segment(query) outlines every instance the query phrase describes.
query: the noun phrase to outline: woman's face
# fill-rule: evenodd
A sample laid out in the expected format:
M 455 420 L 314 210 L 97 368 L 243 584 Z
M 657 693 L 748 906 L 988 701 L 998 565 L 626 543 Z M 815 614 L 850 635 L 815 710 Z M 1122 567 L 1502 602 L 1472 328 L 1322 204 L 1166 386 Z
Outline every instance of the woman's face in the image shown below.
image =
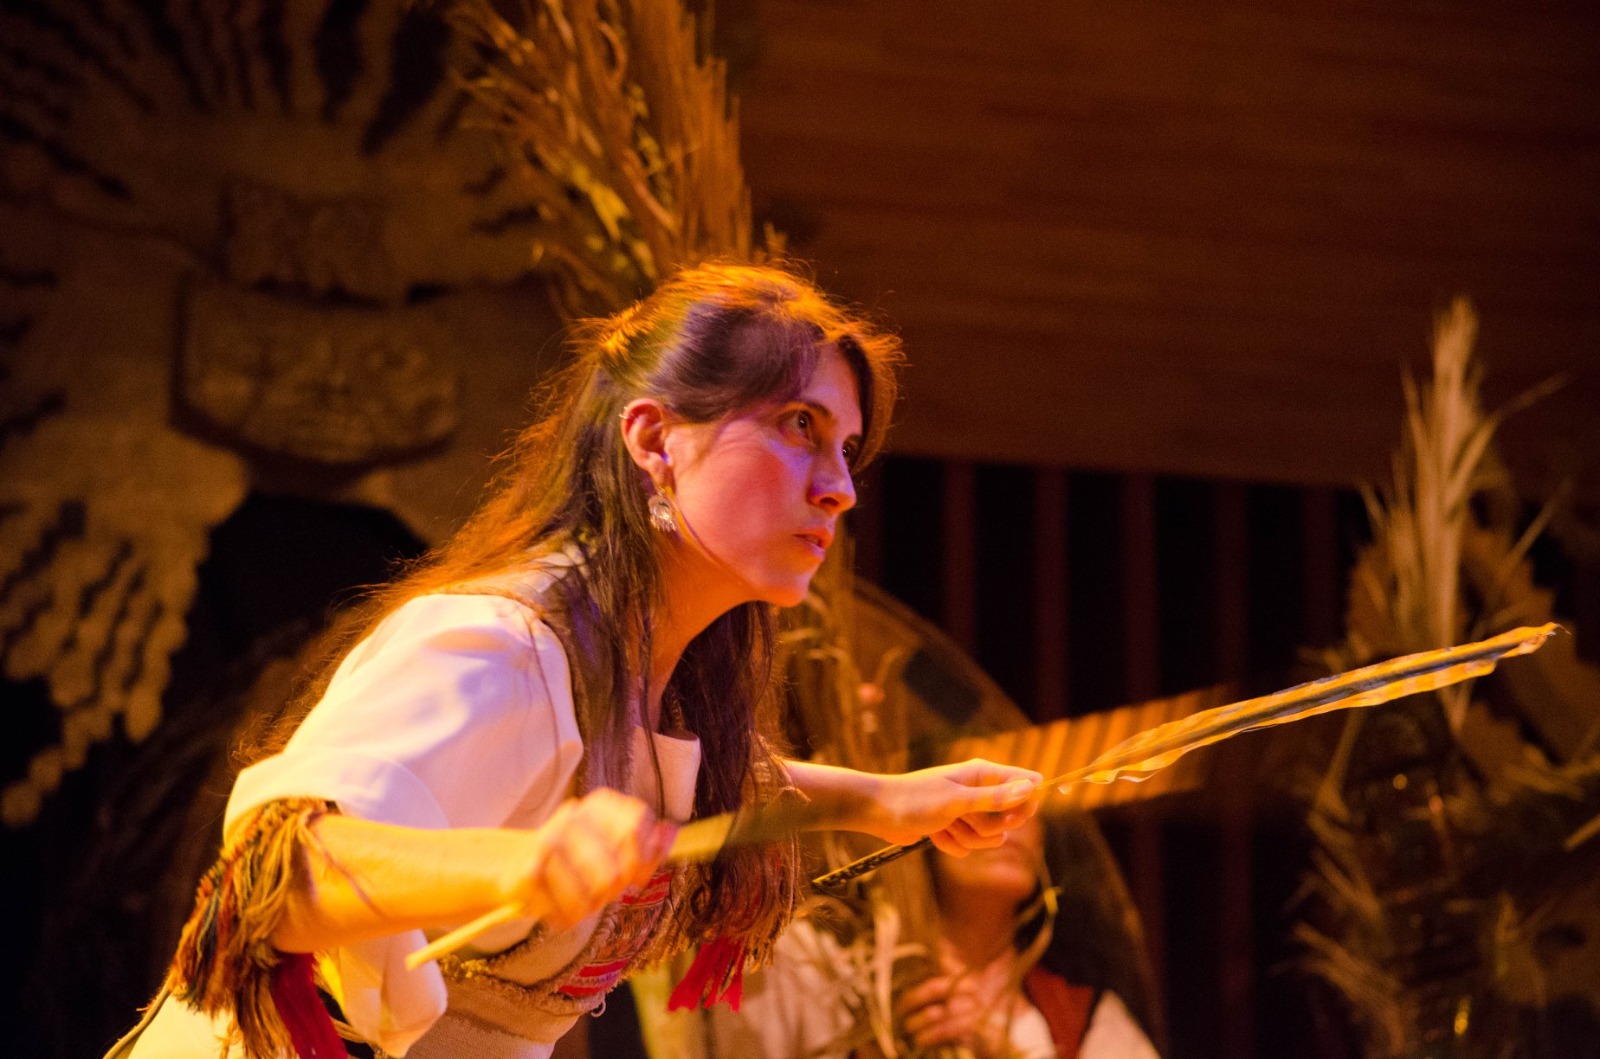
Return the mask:
M 694 567 L 695 587 L 731 605 L 756 599 L 786 606 L 801 602 L 833 539 L 839 517 L 856 502 L 849 464 L 861 443 L 862 421 L 856 377 L 839 351 L 831 345 L 824 350 L 808 383 L 794 399 L 760 402 L 713 423 L 675 423 L 667 433 L 665 445 L 688 558 Z
M 1002 903 L 1008 908 L 1029 896 L 1038 883 L 1038 867 L 1043 845 L 1043 825 L 1036 815 L 1009 834 L 1005 843 L 995 848 L 974 850 L 964 857 L 954 857 L 941 853 L 935 854 L 941 904 L 947 913 L 960 910 L 950 905 L 965 907 L 971 901 L 993 901 Z

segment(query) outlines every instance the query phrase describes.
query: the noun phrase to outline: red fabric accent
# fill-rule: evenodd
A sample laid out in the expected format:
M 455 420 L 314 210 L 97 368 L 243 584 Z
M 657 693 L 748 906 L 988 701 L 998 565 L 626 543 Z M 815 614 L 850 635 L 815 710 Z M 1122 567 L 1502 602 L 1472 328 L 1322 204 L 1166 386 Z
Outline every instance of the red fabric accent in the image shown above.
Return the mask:
M 294 1050 L 300 1059 L 348 1059 L 345 1046 L 317 992 L 314 977 L 314 957 L 308 953 L 284 953 L 272 973 L 271 992 L 274 1005 L 289 1035 Z
M 1041 967 L 1036 966 L 1025 974 L 1022 985 L 1025 996 L 1044 1017 L 1049 1028 L 1059 1059 L 1077 1059 L 1099 992 L 1092 987 L 1076 985 Z
M 596 976 L 609 974 L 623 969 L 628 965 L 629 959 L 626 958 L 599 964 L 591 964 L 584 967 L 578 972 L 578 976 Z
M 573 977 L 573 981 L 559 987 L 558 992 L 571 997 L 584 997 L 607 992 L 614 987 L 621 973 L 628 965 L 631 958 L 626 958 L 608 962 L 588 965 L 579 970 Z M 599 980 L 599 984 L 589 986 L 578 983 Z
M 742 997 L 742 974 L 746 953 L 743 943 L 720 935 L 699 949 L 690 967 L 673 991 L 668 1001 L 668 1010 L 708 1008 L 725 999 L 733 1011 L 738 1011 Z
M 665 897 L 670 890 L 670 878 L 664 880 L 652 879 L 642 890 L 626 892 L 621 899 L 621 904 L 628 905 L 647 904 L 659 901 Z

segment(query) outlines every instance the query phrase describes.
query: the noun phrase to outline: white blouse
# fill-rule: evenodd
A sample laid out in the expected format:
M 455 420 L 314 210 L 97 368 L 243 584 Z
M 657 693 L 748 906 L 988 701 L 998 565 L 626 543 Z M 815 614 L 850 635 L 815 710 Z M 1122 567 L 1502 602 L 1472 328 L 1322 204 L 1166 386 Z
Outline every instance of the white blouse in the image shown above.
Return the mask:
M 677 1016 L 663 1016 L 641 1004 L 647 1034 L 662 1045 L 661 1050 L 684 1059 L 704 1059 L 712 1055 L 757 1059 L 847 1059 L 852 1049 L 835 1046 L 853 1027 L 851 1008 L 864 1002 L 853 993 L 860 984 L 853 973 L 841 977 L 845 953 L 831 935 L 800 919 L 778 942 L 773 963 L 761 972 L 746 975 L 743 1001 L 737 1013 L 722 1005 L 708 1011 L 698 1024 Z M 1079 1059 L 1161 1059 L 1116 992 L 1103 992 L 1091 1015 L 1078 1054 Z M 1017 1059 L 1056 1059 L 1058 1054 L 1044 1015 L 1024 999 L 1009 1022 L 1009 1044 Z
M 266 802 L 291 797 L 327 798 L 348 816 L 423 829 L 538 826 L 569 796 L 582 753 L 565 650 L 550 628 L 522 603 L 497 595 L 443 594 L 412 598 L 383 620 L 339 665 L 325 693 L 281 752 L 242 771 L 225 811 L 224 832 Z M 423 931 L 410 931 L 321 953 L 323 967 L 352 1026 L 386 1052 L 402 1056 L 446 1010 L 446 992 L 440 969 L 433 962 L 408 972 L 403 959 L 427 942 Z M 636 728 L 632 792 L 667 817 L 681 821 L 691 817 L 700 756 L 699 740 L 673 738 Z M 182 1018 L 205 1021 L 180 1004 L 168 1003 L 141 1039 L 133 1059 L 193 1055 L 189 1050 L 159 1050 L 162 1023 Z M 500 951 L 527 935 L 531 922 L 509 923 L 476 942 L 478 952 Z M 553 949 L 579 949 L 595 926 L 593 918 L 565 936 L 550 939 Z M 659 804 L 649 745 L 652 738 L 661 767 L 663 804 Z M 177 1037 L 194 1038 L 197 1026 L 166 1026 Z

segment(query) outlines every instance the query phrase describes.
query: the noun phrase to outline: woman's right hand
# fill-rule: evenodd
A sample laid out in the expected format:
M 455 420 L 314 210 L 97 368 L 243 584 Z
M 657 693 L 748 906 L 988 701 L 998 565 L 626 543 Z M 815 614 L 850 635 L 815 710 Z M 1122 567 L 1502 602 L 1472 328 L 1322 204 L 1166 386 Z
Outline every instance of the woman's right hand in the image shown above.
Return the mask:
M 580 799 L 565 801 L 544 824 L 528 833 L 527 848 L 503 877 L 504 903 L 518 903 L 553 932 L 568 929 L 617 899 L 628 889 L 646 884 L 670 849 L 677 827 L 657 820 L 643 801 L 610 789 L 598 788 Z
M 1004 1023 L 978 993 L 970 976 L 940 975 L 929 979 L 905 991 L 895 1004 L 895 1016 L 905 1036 L 919 1052 L 930 1051 L 937 1055 L 940 1046 L 957 1049 L 948 1054 L 965 1054 L 978 1059 L 998 1059 L 1011 1053 L 1005 1038 Z

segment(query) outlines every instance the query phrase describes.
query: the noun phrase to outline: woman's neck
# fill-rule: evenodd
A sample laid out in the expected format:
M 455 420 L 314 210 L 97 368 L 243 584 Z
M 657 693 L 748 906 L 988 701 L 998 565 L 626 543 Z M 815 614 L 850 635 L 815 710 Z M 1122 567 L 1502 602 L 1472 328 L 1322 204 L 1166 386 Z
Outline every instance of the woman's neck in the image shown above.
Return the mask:
M 663 692 L 689 643 L 723 614 L 745 601 L 729 593 L 708 592 L 708 586 L 718 583 L 686 563 L 678 549 L 667 549 L 662 562 L 664 604 L 654 616 L 650 632 L 650 657 L 648 661 L 649 700 L 644 703 L 644 722 L 653 730 L 659 729 Z
M 1014 910 L 1004 901 L 997 902 L 991 894 L 980 892 L 955 890 L 941 895 L 941 933 L 953 953 L 968 969 L 979 970 L 993 962 L 999 954 L 1012 951 L 1016 924 Z

